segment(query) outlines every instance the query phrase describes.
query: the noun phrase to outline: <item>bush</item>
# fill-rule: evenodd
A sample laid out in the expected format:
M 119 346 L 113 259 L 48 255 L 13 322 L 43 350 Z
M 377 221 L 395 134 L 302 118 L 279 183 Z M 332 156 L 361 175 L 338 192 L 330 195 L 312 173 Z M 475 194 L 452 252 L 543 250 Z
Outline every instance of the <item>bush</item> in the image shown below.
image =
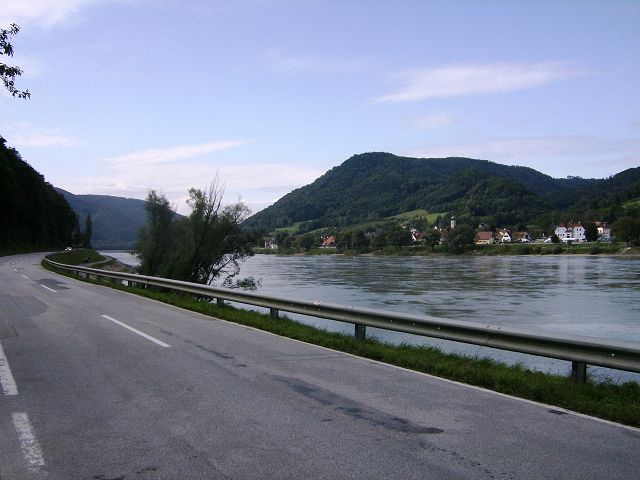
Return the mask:
M 519 245 L 517 249 L 517 253 L 520 255 L 527 255 L 531 254 L 531 247 L 528 245 Z
M 559 245 L 555 245 L 552 250 L 552 253 L 555 254 L 559 254 L 563 253 L 563 248 Z
M 590 254 L 592 255 L 596 255 L 602 252 L 599 246 L 595 246 L 590 249 Z

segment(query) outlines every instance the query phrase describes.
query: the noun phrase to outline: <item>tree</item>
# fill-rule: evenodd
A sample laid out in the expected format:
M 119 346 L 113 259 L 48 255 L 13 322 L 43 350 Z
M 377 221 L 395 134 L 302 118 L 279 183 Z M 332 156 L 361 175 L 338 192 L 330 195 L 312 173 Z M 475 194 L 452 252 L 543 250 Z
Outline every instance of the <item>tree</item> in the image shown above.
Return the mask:
M 223 190 L 216 176 L 207 189 L 190 189 L 187 203 L 191 209 L 191 213 L 186 217 L 174 218 L 174 213 L 165 197 L 157 194 L 153 191 L 149 192 L 147 209 L 148 223 L 141 231 L 135 250 L 140 259 L 143 273 L 209 285 L 220 276 L 224 276 L 224 286 L 232 286 L 231 279 L 239 273 L 239 262 L 253 254 L 251 247 L 254 238 L 240 229 L 240 224 L 250 213 L 247 207 L 241 202 L 223 207 Z
M 317 244 L 316 239 L 313 234 L 306 234 L 299 237 L 298 241 L 298 245 L 302 250 L 307 251 L 311 250 Z
M 587 241 L 592 242 L 597 240 L 599 235 L 598 233 L 598 229 L 594 222 L 590 221 L 591 222 L 586 222 L 584 225 L 585 233 L 585 237 Z
M 175 213 L 169 202 L 163 194 L 158 194 L 155 190 L 151 190 L 147 196 L 145 207 L 147 214 L 147 225 L 142 227 L 139 233 L 138 240 L 134 248 L 140 259 L 140 270 L 143 275 L 168 274 L 168 271 L 161 271 L 160 267 L 163 263 L 166 267 L 170 264 L 169 260 L 172 246 L 175 240 L 173 220 Z
M 89 213 L 85 219 L 85 228 L 84 232 L 82 236 L 83 242 L 83 247 L 86 248 L 91 248 L 92 228 L 92 219 L 90 214 Z
M 473 228 L 467 225 L 461 224 L 463 225 L 458 225 L 453 229 L 446 231 L 444 239 L 452 253 L 463 253 L 465 245 L 466 246 L 474 244 L 475 232 Z
M 5 87 L 12 96 L 24 99 L 31 97 L 29 90 L 21 91 L 15 88 L 15 78 L 22 75 L 23 71 L 19 67 L 6 65 L 4 62 L 0 62 L 0 78 L 4 84 Z M 20 30 L 19 26 L 15 24 L 11 24 L 9 30 L 3 29 L 0 30 L 0 55 L 13 56 L 13 47 L 9 42 L 10 37 L 16 35 Z
M 385 230 L 377 230 L 374 234 L 371 240 L 371 247 L 374 249 L 380 250 L 384 248 L 387 244 L 387 236 Z
M 640 219 L 628 216 L 618 218 L 612 225 L 612 234 L 618 239 L 625 241 L 628 245 L 633 242 L 637 244 L 640 243 Z
M 393 225 L 387 232 L 388 243 L 393 246 L 407 246 L 412 244 L 412 239 L 410 231 L 397 225 Z
M 441 235 L 440 231 L 434 228 L 427 230 L 424 234 L 424 240 L 426 244 L 431 246 L 432 253 L 434 251 L 435 247 L 440 243 Z
M 75 216 L 65 199 L 35 170 L 23 160 L 15 149 L 6 146 L 5 140 L 0 135 L 0 206 L 0 250 L 7 248 L 39 248 L 48 249 L 69 246 L 75 223 Z
M 74 247 L 78 246 L 82 243 L 81 240 L 82 237 L 79 222 L 79 217 L 77 213 L 74 213 L 74 225 L 71 238 L 71 242 Z

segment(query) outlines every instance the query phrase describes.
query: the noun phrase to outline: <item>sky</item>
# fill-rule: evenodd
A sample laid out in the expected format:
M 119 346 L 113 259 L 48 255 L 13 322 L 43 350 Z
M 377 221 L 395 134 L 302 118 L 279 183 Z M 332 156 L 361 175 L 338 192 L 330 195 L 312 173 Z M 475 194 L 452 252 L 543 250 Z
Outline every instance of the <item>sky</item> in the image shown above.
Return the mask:
M 25 73 L 15 81 L 18 89 L 32 92 L 29 101 L 12 98 L 4 89 L 0 93 L 0 135 L 52 184 L 76 194 L 103 194 L 144 199 L 151 188 L 164 193 L 183 214 L 189 188 L 205 188 L 218 174 L 228 202 L 243 201 L 255 213 L 294 189 L 307 184 L 355 154 L 378 150 L 411 157 L 463 156 L 530 167 L 554 177 L 604 178 L 640 164 L 640 0 L 476 0 L 472 1 L 388 0 L 1 0 L 0 29 L 16 22 L 22 30 L 11 39 L 15 57 L 0 56 L 0 62 L 19 66 Z

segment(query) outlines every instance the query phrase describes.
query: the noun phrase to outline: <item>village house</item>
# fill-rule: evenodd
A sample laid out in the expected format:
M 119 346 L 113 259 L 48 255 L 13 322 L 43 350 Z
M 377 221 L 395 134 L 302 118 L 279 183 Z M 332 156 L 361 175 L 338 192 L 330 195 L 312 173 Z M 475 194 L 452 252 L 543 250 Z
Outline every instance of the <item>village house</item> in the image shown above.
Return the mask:
M 571 242 L 586 242 L 585 230 L 581 223 L 577 223 L 561 224 L 557 226 L 554 232 L 557 237 L 564 243 Z
M 278 247 L 274 238 L 266 238 L 264 241 L 264 248 L 267 249 L 277 249 Z
M 494 232 L 490 231 L 481 231 L 476 233 L 475 238 L 475 245 L 486 245 L 495 243 L 496 239 Z
M 336 236 L 334 235 L 329 235 L 331 236 L 322 237 L 322 241 L 321 248 L 335 248 L 336 246 Z
M 510 231 L 505 229 L 499 229 L 496 233 L 496 238 L 498 242 L 503 243 L 511 243 L 512 239 Z
M 519 231 L 514 233 L 513 240 L 518 243 L 531 243 L 532 239 L 528 231 Z
M 410 228 L 411 236 L 413 242 L 417 242 L 423 239 L 424 238 L 424 234 L 414 228 Z
M 596 221 L 595 224 L 597 228 L 598 234 L 599 236 L 604 237 L 611 237 L 611 229 L 610 225 L 606 222 L 604 222 Z

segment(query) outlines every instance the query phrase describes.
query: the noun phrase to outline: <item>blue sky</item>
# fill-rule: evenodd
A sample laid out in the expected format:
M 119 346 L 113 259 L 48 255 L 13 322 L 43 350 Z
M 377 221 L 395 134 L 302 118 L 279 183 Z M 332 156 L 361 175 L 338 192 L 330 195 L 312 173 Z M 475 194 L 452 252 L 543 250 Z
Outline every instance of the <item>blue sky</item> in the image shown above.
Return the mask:
M 2 0 L 0 28 L 16 22 L 22 29 L 12 40 L 16 56 L 3 62 L 20 66 L 25 71 L 15 84 L 33 94 L 27 102 L 0 93 L 0 134 L 53 184 L 78 194 L 91 193 L 144 198 L 151 187 L 164 192 L 183 213 L 187 189 L 206 186 L 218 172 L 229 202 L 241 199 L 255 212 L 292 190 L 306 184 L 354 154 L 375 150 L 420 157 L 468 156 L 506 164 L 528 166 L 555 177 L 577 176 L 602 178 L 640 164 L 640 0 L 575 1 L 366 1 L 242 0 L 232 1 L 146 0 Z

